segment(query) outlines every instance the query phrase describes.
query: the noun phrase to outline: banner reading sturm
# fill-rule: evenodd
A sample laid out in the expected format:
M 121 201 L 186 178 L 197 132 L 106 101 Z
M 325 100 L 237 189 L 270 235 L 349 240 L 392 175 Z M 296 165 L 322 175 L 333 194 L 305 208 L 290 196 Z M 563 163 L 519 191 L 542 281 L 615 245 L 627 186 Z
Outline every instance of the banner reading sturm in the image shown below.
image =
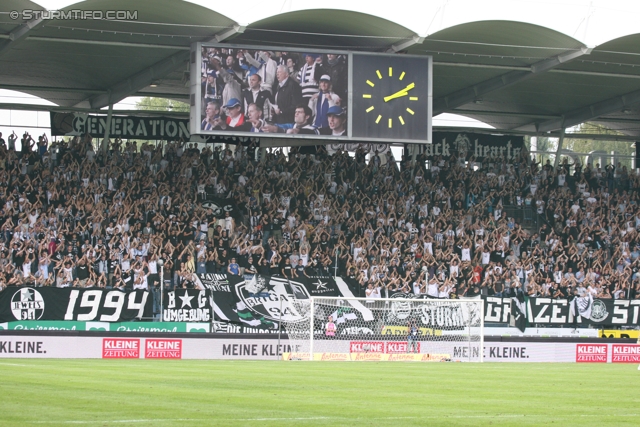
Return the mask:
M 31 288 L 27 287 L 17 288 L 12 287 L 0 292 L 0 322 L 7 322 L 19 320 L 63 320 L 113 322 L 147 318 L 152 319 L 152 299 L 147 291 L 128 291 L 95 289 L 59 288 Z

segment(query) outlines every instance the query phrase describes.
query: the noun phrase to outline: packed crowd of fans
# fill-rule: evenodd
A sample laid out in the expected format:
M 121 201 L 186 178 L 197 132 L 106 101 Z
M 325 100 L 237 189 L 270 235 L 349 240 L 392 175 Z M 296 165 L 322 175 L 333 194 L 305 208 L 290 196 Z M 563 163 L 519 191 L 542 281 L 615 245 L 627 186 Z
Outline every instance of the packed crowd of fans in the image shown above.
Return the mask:
M 194 287 L 196 273 L 283 275 L 290 278 L 337 274 L 359 281 L 363 297 L 374 298 L 401 292 L 444 298 L 481 295 L 511 296 L 521 292 L 530 296 L 564 297 L 591 295 L 601 298 L 640 298 L 640 216 L 638 197 L 640 178 L 623 167 L 561 163 L 558 167 L 534 162 L 525 151 L 514 162 L 500 158 L 466 159 L 417 156 L 396 162 L 390 151 L 369 153 L 360 145 L 354 156 L 340 150 L 330 155 L 321 147 L 315 155 L 269 149 L 260 154 L 256 147 L 198 147 L 181 141 L 155 144 L 114 141 L 107 147 L 97 147 L 89 136 L 50 144 L 43 135 L 37 142 L 26 132 L 20 140 L 14 133 L 5 141 L 0 133 L 0 288 L 22 285 L 157 289 L 161 282 L 168 287 Z M 532 209 L 543 224 L 540 229 L 525 229 L 506 213 L 505 209 Z M 214 208 L 207 200 L 226 200 L 238 208 L 231 212 Z M 164 277 L 160 277 L 159 258 L 164 262 Z

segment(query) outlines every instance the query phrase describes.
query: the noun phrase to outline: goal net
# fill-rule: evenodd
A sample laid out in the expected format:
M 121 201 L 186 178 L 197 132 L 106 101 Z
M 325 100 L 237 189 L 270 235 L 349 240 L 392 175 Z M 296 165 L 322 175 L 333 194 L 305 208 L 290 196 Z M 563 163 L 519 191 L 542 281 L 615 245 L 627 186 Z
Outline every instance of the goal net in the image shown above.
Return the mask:
M 314 297 L 309 299 L 299 299 L 291 302 L 302 316 L 302 320 L 297 322 L 282 322 L 291 343 L 292 352 L 284 356 L 292 360 L 369 360 L 458 361 L 481 362 L 483 358 L 483 303 L 481 299 L 464 300 L 414 299 L 402 298 L 380 299 Z

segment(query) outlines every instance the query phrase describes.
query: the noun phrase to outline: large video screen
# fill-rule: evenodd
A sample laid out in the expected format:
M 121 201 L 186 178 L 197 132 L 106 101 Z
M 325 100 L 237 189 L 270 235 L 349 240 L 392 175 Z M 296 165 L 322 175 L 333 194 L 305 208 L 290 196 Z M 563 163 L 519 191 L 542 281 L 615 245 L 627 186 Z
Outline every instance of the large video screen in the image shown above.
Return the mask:
M 277 49 L 217 44 L 194 43 L 192 48 L 191 91 L 191 134 L 244 136 L 306 139 L 317 144 L 319 140 L 330 140 L 431 143 L 431 58 L 402 55 L 374 54 L 324 50 Z

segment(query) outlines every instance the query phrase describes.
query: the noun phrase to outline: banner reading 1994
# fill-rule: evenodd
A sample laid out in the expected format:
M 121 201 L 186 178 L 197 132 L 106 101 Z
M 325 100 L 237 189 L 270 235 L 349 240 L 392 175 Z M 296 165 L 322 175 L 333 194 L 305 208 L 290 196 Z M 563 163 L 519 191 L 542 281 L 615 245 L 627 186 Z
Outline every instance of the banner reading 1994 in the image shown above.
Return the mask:
M 46 287 L 36 288 L 22 287 L 24 288 L 8 288 L 0 293 L 0 322 L 9 322 L 19 320 L 53 320 L 115 322 L 138 319 L 152 319 L 152 299 L 149 292 L 143 291 L 130 291 L 69 288 L 50 288 Z

